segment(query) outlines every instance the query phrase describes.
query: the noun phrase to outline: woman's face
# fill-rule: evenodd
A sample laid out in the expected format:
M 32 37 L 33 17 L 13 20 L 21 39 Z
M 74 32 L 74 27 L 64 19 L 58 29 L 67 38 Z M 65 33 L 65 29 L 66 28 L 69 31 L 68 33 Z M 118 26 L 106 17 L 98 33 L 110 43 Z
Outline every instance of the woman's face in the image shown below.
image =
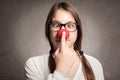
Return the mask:
M 71 13 L 62 9 L 60 9 L 56 11 L 53 17 L 52 21 L 58 22 L 62 24 L 69 23 L 69 22 L 74 23 L 75 23 L 74 17 L 71 15 Z M 66 44 L 68 47 L 73 49 L 74 48 L 74 44 L 76 40 L 77 36 L 77 30 L 73 31 L 75 32 L 69 32 L 70 34 L 69 38 L 66 40 Z M 50 37 L 55 49 L 60 46 L 60 41 L 61 43 L 60 39 L 57 38 L 57 32 L 50 30 Z M 64 27 L 61 28 L 64 29 Z M 50 25 L 50 27 L 51 27 L 51 26 Z

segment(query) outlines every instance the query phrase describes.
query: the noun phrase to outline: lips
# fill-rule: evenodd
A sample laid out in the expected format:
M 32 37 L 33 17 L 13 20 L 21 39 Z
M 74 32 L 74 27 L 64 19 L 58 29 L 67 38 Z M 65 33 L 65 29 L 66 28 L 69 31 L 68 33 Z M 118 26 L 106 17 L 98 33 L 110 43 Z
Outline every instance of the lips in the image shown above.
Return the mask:
M 70 36 L 69 31 L 68 31 L 64 29 L 60 29 L 57 33 L 57 38 L 60 39 L 56 41 L 62 40 L 61 39 L 63 31 L 64 32 L 66 33 L 65 36 L 66 41 L 69 37 Z

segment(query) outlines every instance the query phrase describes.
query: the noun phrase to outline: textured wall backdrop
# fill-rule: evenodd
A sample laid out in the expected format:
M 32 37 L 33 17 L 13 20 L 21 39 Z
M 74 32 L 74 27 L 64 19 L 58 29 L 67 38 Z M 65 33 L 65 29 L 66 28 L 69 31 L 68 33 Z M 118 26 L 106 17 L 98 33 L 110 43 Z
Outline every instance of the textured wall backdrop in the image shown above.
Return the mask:
M 24 74 L 24 65 L 26 60 L 30 57 L 48 53 L 49 49 L 49 45 L 45 37 L 44 32 L 45 21 L 48 13 L 52 4 L 57 0 L 43 0 L 45 1 L 37 0 L 0 0 L 0 80 L 23 80 L 25 79 Z M 119 51 L 120 53 L 120 0 L 66 0 L 69 2 L 73 4 L 78 10 L 79 11 L 82 23 L 84 35 L 83 40 L 83 49 L 87 55 L 88 54 L 89 54 L 95 57 L 102 63 L 106 80 L 120 80 L 120 69 L 119 71 L 120 65 L 120 61 L 119 63 L 120 56 Z

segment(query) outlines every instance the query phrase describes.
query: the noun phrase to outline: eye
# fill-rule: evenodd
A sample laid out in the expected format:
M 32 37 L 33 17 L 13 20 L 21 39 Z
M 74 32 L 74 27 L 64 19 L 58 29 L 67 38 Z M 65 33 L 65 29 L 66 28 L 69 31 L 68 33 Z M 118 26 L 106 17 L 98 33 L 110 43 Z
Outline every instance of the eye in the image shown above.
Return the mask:
M 61 26 L 57 23 L 54 23 L 53 25 L 54 27 L 58 27 Z
M 53 27 L 60 27 L 60 24 L 56 22 L 52 22 L 51 25 Z
M 70 23 L 68 24 L 67 25 L 68 28 L 72 28 L 75 27 L 75 24 Z

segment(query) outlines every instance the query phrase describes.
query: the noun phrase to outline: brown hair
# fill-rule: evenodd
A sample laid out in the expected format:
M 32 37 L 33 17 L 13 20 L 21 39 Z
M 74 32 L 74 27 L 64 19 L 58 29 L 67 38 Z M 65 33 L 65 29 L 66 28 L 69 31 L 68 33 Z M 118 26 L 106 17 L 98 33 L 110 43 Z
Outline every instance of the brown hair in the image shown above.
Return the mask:
M 81 50 L 82 37 L 82 33 L 81 22 L 78 14 L 74 7 L 68 3 L 64 2 L 56 2 L 52 7 L 48 15 L 46 22 L 45 29 L 45 33 L 46 37 L 48 40 L 51 48 L 49 57 L 48 61 L 49 59 L 48 64 L 50 72 L 51 73 L 53 73 L 56 67 L 55 61 L 52 55 L 53 53 L 54 55 L 55 49 L 54 51 L 54 46 L 50 38 L 50 24 L 55 13 L 58 9 L 62 9 L 70 12 L 74 18 L 75 20 L 78 25 L 77 26 L 77 31 L 78 29 L 77 33 L 78 35 L 76 40 L 74 44 L 74 50 L 79 51 L 80 55 L 81 55 L 82 67 L 83 72 L 86 80 L 95 80 L 95 77 L 92 69 L 88 61 Z

